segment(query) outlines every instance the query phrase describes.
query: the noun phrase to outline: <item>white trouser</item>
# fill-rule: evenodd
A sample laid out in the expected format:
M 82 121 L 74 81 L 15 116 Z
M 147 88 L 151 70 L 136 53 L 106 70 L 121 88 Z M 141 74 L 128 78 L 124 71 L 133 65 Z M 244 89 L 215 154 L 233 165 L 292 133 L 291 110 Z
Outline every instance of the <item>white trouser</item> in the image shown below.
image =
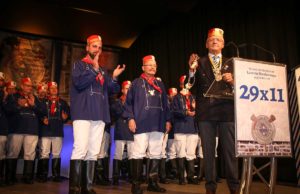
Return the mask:
M 146 151 L 148 151 L 148 157 L 151 159 L 159 159 L 161 158 L 162 148 L 163 137 L 164 133 L 160 132 L 150 132 L 146 133 L 136 134 L 134 136 L 134 141 L 133 154 L 132 158 L 135 159 L 141 159 L 145 157 L 146 157 Z
M 8 151 L 7 158 L 10 159 L 17 159 L 19 155 L 20 151 L 23 145 L 24 153 L 24 160 L 34 160 L 35 158 L 36 152 L 36 148 L 38 141 L 38 136 L 36 135 L 15 134 L 14 134 L 12 134 L 8 136 Z
M 100 159 L 110 156 L 108 154 L 109 144 L 110 146 L 110 134 L 108 132 L 104 131 L 104 133 L 101 144 L 99 154 L 98 152 L 97 158 Z
M 132 160 L 132 151 L 134 143 L 133 141 L 120 140 L 116 140 L 115 143 L 115 148 L 114 159 L 118 160 L 122 160 L 123 158 L 124 148 L 126 144 L 127 146 L 127 153 L 129 161 L 131 158 Z
M 5 159 L 6 155 L 6 147 L 7 149 L 6 144 L 7 140 L 7 136 L 1 136 L 0 134 L 0 160 L 1 160 Z
M 97 160 L 97 156 L 99 152 L 102 139 L 104 131 L 105 123 L 102 121 L 77 120 L 76 120 L 74 121 L 73 122 L 73 132 L 74 140 L 73 149 L 72 153 L 71 160 Z
M 165 159 L 166 157 L 167 159 L 167 155 L 166 152 L 167 154 L 166 150 L 168 139 L 168 134 L 164 134 L 163 138 L 162 149 L 162 154 L 161 158 Z
M 167 147 L 168 145 L 168 151 L 167 155 L 168 153 L 168 157 L 171 161 L 171 159 L 175 159 L 176 157 L 176 149 L 174 141 L 174 139 L 169 139 L 168 142 Z
M 175 144 L 176 152 L 178 158 L 183 158 L 185 157 L 188 161 L 196 158 L 196 149 L 198 141 L 198 134 L 186 134 L 176 133 L 174 136 L 174 140 Z
M 197 144 L 198 148 L 198 157 L 203 158 L 203 153 L 201 141 L 201 140 L 200 136 L 198 140 L 198 146 Z M 217 149 L 218 147 L 218 137 L 216 137 L 216 142 L 215 153 L 215 157 L 218 157 Z
M 51 149 L 52 149 L 52 158 L 60 158 L 60 156 L 62 148 L 62 137 L 42 137 L 40 143 L 40 159 L 47 159 L 49 158 Z

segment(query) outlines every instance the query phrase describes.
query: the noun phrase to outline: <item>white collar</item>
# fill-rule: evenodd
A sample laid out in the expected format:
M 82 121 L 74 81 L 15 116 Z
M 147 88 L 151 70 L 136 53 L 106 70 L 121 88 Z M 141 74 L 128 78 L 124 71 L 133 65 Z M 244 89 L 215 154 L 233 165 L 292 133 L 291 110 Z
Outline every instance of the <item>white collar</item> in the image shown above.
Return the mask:
M 220 60 L 221 57 L 222 59 L 222 54 L 220 53 L 216 55 L 212 54 L 213 53 L 208 53 L 209 57 L 212 58 L 214 56 L 218 56 Z

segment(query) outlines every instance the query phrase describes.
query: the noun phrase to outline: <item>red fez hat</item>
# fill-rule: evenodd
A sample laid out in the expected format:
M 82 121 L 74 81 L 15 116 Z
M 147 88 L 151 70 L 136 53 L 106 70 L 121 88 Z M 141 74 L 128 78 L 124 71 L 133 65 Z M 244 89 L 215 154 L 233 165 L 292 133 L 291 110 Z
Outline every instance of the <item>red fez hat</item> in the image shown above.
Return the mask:
M 123 81 L 122 84 L 122 88 L 123 88 L 129 85 L 130 86 L 131 85 L 131 81 L 127 80 L 125 81 Z
M 51 81 L 49 82 L 48 83 L 48 88 L 53 87 L 57 87 L 57 83 L 52 81 Z
M 88 37 L 87 40 L 87 44 L 91 44 L 93 42 L 98 42 L 96 41 L 100 42 L 102 41 L 102 40 L 101 36 L 97 35 L 92 35 Z
M 209 30 L 208 33 L 208 38 L 212 36 L 222 37 L 223 39 L 224 31 L 222 29 L 218 28 L 213 28 Z
M 21 80 L 22 84 L 28 83 L 32 83 L 31 79 L 28 77 L 23 78 Z
M 169 88 L 168 92 L 170 96 L 171 95 L 177 95 L 177 88 Z
M 10 81 L 6 82 L 6 87 L 15 88 L 17 85 L 15 81 Z
M 186 75 L 182 75 L 179 80 L 180 84 L 184 84 L 185 78 L 186 80 Z
M 148 55 L 144 57 L 143 58 L 143 63 L 144 65 L 147 61 L 151 61 L 151 60 L 155 62 L 156 62 L 155 59 L 156 58 L 152 55 Z
M 3 79 L 4 81 L 5 77 L 5 76 L 3 72 L 0 72 L 0 79 Z

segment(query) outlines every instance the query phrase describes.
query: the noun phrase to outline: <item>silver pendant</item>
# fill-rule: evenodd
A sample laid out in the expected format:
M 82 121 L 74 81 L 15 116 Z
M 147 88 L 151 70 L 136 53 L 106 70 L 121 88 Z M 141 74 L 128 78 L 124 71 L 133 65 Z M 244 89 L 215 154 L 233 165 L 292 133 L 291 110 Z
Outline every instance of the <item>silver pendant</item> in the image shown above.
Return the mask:
M 154 95 L 155 90 L 148 90 L 148 91 L 151 96 L 155 96 Z

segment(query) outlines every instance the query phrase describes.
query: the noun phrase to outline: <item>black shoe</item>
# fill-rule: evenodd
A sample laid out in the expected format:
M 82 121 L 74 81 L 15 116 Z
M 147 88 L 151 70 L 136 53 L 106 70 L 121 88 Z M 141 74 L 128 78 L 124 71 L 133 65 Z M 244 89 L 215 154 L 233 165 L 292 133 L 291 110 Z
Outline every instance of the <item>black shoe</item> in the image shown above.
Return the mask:
M 186 179 L 188 180 L 188 184 L 199 185 L 200 184 L 198 180 L 199 179 L 191 178 Z
M 96 194 L 95 190 L 93 188 L 94 171 L 95 165 L 95 161 L 87 160 L 89 161 L 83 161 L 82 167 L 81 180 L 81 194 Z
M 167 180 L 166 176 L 167 178 L 166 171 L 166 159 L 164 158 L 163 157 L 160 161 L 158 172 L 159 176 L 159 182 L 163 184 L 167 184 L 171 183 Z
M 5 184 L 5 180 L 4 176 L 5 172 L 4 173 L 5 169 L 5 160 L 0 160 L 0 186 L 4 186 Z
M 61 158 L 53 158 L 52 161 L 52 173 L 53 179 L 51 179 L 55 182 L 61 182 L 62 180 L 60 175 L 61 163 Z
M 104 160 L 103 163 L 103 169 L 104 167 L 103 172 L 103 177 L 105 182 L 109 184 L 107 185 L 111 185 L 111 181 L 109 179 L 109 166 L 110 160 L 109 162 L 109 157 L 106 157 L 102 159 Z
M 192 184 L 197 185 L 199 184 L 199 181 L 198 180 L 194 178 L 195 173 L 195 169 L 194 160 L 188 160 L 186 161 L 187 163 L 187 180 L 188 184 Z
M 5 180 L 7 186 L 13 185 L 18 182 L 18 181 L 16 177 L 17 160 L 18 159 L 6 159 L 6 176 L 5 174 L 6 182 Z
M 23 177 L 22 179 L 25 184 L 33 184 L 33 171 L 34 161 L 32 160 L 24 160 L 24 164 Z
M 129 161 L 128 159 L 128 180 L 126 180 L 130 183 L 132 183 L 132 175 L 133 163 L 131 158 Z
M 204 177 L 197 177 L 198 182 L 200 182 L 204 181 Z
M 176 158 L 174 159 L 170 159 L 168 163 L 169 163 L 170 166 L 170 170 L 167 176 L 168 179 L 173 180 L 174 180 L 178 179 L 177 164 Z
M 41 176 L 37 177 L 37 182 L 44 183 L 48 181 L 48 177 L 44 176 L 39 175 Z
M 160 178 L 159 183 L 166 184 L 170 184 L 170 180 L 169 182 L 165 177 L 165 179 L 161 179 Z
M 159 186 L 157 182 L 158 182 L 158 170 L 160 162 L 160 160 L 158 159 L 150 159 L 149 170 L 149 174 L 148 185 L 147 189 L 148 191 L 159 192 L 163 193 L 167 190 Z
M 94 181 L 96 185 L 107 186 L 111 184 L 109 180 L 106 179 L 104 173 L 105 175 L 104 168 L 104 159 L 98 159 L 96 162 L 94 178 Z
M 141 185 L 140 179 L 142 171 L 142 167 L 143 161 L 142 159 L 132 159 L 132 167 L 131 171 L 132 175 L 132 182 L 131 193 L 134 194 L 143 194 L 143 190 L 140 187 L 140 183 Z
M 42 183 L 47 182 L 48 178 L 48 173 L 49 163 L 49 159 L 41 159 L 39 160 L 38 161 L 38 168 L 37 177 L 37 181 Z
M 203 158 L 198 158 L 198 162 L 197 160 L 198 164 L 198 166 L 197 173 L 196 171 L 198 181 L 200 182 L 204 180 L 204 162 Z
M 178 184 L 181 185 L 186 185 L 186 183 L 184 179 L 179 179 L 179 180 Z
M 82 167 L 82 160 L 71 160 L 70 163 L 69 184 L 69 194 L 81 194 L 81 185 Z
M 143 194 L 143 190 L 140 188 L 140 184 L 132 184 L 131 191 L 132 194 Z
M 52 180 L 55 182 L 62 182 L 62 178 L 59 176 L 55 176 L 55 178 L 54 176 Z
M 112 184 L 115 185 L 119 185 L 119 178 L 113 178 Z
M 184 185 L 186 184 L 184 175 L 185 169 L 184 163 L 185 159 L 186 158 L 177 158 L 177 162 L 178 174 L 179 185 Z
M 113 162 L 113 185 L 119 185 L 120 172 L 121 164 L 122 161 L 120 160 L 114 159 Z
M 163 188 L 158 185 L 156 181 L 152 181 L 150 178 L 149 181 L 147 189 L 149 191 L 156 192 L 165 193 L 166 191 L 167 190 Z
M 107 180 L 101 179 L 103 180 L 99 180 L 99 179 L 96 181 L 96 185 L 107 186 L 111 185 L 111 182 Z
M 146 166 L 146 172 L 145 176 L 141 176 L 142 183 L 144 183 L 148 184 L 149 176 L 150 161 L 150 159 L 149 158 L 145 158 L 144 161 L 144 162 Z

